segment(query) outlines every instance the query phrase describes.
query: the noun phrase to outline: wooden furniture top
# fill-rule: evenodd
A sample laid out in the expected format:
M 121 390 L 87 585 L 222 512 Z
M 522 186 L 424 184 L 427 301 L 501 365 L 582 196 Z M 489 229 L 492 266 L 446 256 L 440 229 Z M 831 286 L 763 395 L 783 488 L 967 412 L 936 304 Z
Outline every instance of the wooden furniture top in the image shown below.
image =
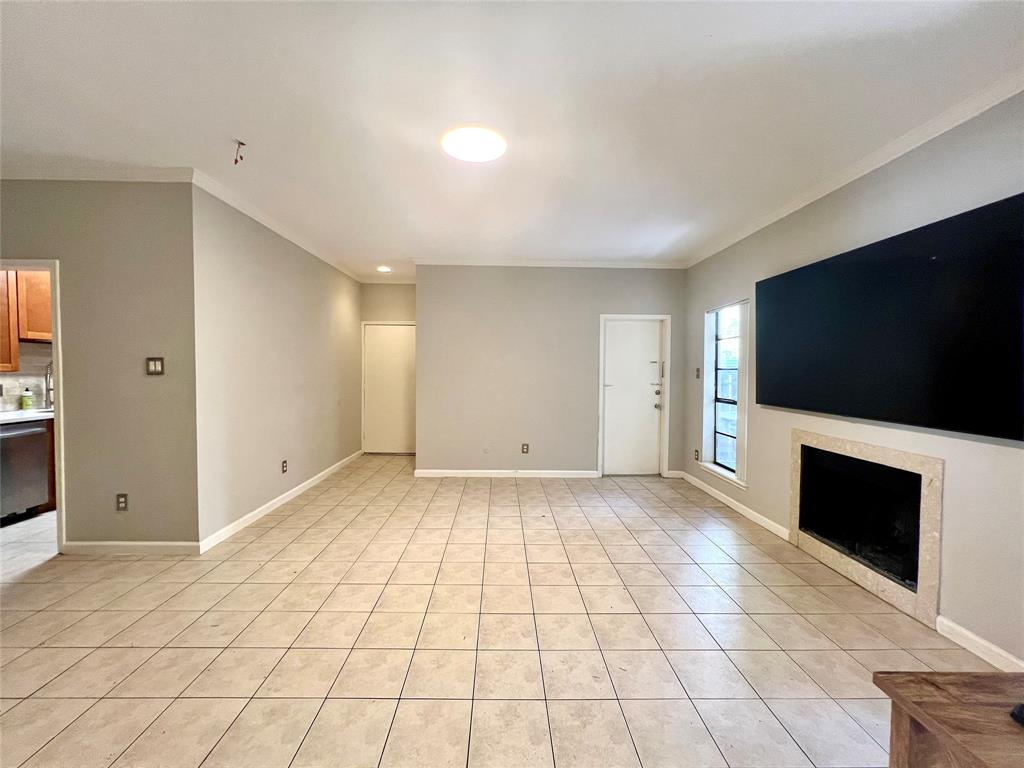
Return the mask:
M 1024 703 L 1024 673 L 960 673 L 876 672 L 873 676 L 874 684 L 891 697 L 895 706 L 899 706 L 917 721 L 967 768 L 1020 768 L 1024 763 L 1024 727 L 1010 718 L 1010 711 L 1017 704 Z

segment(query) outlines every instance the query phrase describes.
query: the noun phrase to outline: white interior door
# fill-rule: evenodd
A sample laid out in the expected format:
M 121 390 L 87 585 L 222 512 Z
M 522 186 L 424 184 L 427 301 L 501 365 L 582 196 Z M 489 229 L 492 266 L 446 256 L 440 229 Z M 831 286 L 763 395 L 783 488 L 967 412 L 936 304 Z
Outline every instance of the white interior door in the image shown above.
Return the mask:
M 633 320 L 608 318 L 604 326 L 604 357 L 603 386 L 604 400 L 603 469 L 605 474 L 658 474 L 660 469 L 662 382 L 662 321 L 654 319 Z
M 364 329 L 363 418 L 363 451 L 375 453 L 415 453 L 415 325 L 366 324 Z

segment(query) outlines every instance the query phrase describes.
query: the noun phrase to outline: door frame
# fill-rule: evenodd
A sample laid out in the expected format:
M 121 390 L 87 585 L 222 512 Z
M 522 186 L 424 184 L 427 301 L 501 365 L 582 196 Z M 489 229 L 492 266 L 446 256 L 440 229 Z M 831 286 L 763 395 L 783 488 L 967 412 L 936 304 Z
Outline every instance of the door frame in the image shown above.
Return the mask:
M 361 420 L 360 428 L 361 440 L 361 451 L 365 452 L 365 344 L 365 339 L 366 327 L 374 325 L 391 326 L 416 326 L 416 322 L 403 320 L 397 321 L 388 321 L 375 320 L 371 321 L 362 321 L 360 330 L 361 342 L 361 380 L 360 384 L 361 404 L 361 412 L 360 416 Z M 394 454 L 396 455 L 415 455 L 415 451 L 411 453 Z
M 604 476 L 605 418 L 605 398 L 604 394 L 606 327 L 608 321 L 661 321 L 661 354 L 664 366 L 662 381 L 663 396 L 659 424 L 659 474 L 664 477 L 668 471 L 670 411 L 671 389 L 671 314 L 601 314 L 599 338 L 598 415 L 597 468 L 599 476 Z
M 53 355 L 54 419 L 54 450 L 56 497 L 57 510 L 56 521 L 58 551 L 62 553 L 66 550 L 66 519 L 67 509 L 65 487 L 63 378 L 62 345 L 60 302 L 59 259 L 0 259 L 0 270 L 18 270 L 49 271 L 51 284 L 52 347 Z

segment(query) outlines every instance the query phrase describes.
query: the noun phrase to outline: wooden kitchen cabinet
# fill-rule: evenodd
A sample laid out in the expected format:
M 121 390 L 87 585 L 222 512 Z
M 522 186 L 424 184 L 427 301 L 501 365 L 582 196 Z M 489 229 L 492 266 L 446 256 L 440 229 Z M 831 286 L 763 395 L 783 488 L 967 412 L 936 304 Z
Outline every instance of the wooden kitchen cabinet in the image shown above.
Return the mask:
M 50 275 L 50 271 L 26 271 L 20 270 L 16 273 L 17 287 L 18 337 L 23 341 L 53 342 L 52 326 L 52 309 Z
M 0 372 L 17 372 L 20 366 L 18 320 L 18 310 L 16 273 L 12 271 L 0 271 Z

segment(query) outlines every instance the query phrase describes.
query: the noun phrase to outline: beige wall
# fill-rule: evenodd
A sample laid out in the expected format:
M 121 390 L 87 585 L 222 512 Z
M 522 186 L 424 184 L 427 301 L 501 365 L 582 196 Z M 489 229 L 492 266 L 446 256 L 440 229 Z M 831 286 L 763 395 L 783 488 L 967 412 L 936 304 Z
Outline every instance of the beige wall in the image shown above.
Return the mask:
M 416 321 L 416 286 L 409 284 L 362 284 L 360 288 L 363 321 Z
M 599 316 L 612 313 L 669 314 L 673 316 L 672 410 L 682 409 L 684 272 L 677 270 L 417 266 L 417 468 L 457 470 L 595 470 L 597 465 L 599 360 Z M 681 419 L 673 418 L 670 434 L 670 467 L 680 467 L 685 446 Z M 531 444 L 530 455 L 519 453 L 523 441 Z
M 2 201 L 2 256 L 6 259 L 58 259 L 60 270 L 66 496 L 66 536 L 69 541 L 195 541 L 197 536 L 195 358 L 192 292 L 192 201 L 190 184 L 23 181 L 4 181 L 0 190 Z M 165 356 L 166 374 L 160 378 L 144 376 L 144 359 L 148 356 Z M 129 493 L 130 512 L 114 512 L 115 493 Z
M 195 268 L 195 330 L 198 439 L 200 538 L 205 538 L 360 449 L 360 284 L 197 187 L 194 192 Z M 288 459 L 288 474 L 280 473 L 281 460 Z
M 1021 658 L 1024 654 L 1024 446 L 1020 443 L 769 408 L 751 405 L 748 418 L 748 490 L 739 489 L 700 469 L 690 456 L 701 440 L 701 391 L 698 382 L 687 378 L 686 409 L 679 413 L 685 425 L 685 470 L 769 519 L 788 527 L 791 430 L 798 428 L 942 458 L 945 463 L 941 614 Z M 686 271 L 686 368 L 701 366 L 703 315 L 707 309 L 741 299 L 753 300 L 756 281 L 913 228 L 1024 191 L 1024 97 L 1019 95 Z M 752 349 L 749 391 L 754 393 L 756 349 Z M 979 407 L 984 407 L 984 389 L 963 396 L 979 398 Z M 756 308 L 752 308 L 750 333 L 752 348 Z

